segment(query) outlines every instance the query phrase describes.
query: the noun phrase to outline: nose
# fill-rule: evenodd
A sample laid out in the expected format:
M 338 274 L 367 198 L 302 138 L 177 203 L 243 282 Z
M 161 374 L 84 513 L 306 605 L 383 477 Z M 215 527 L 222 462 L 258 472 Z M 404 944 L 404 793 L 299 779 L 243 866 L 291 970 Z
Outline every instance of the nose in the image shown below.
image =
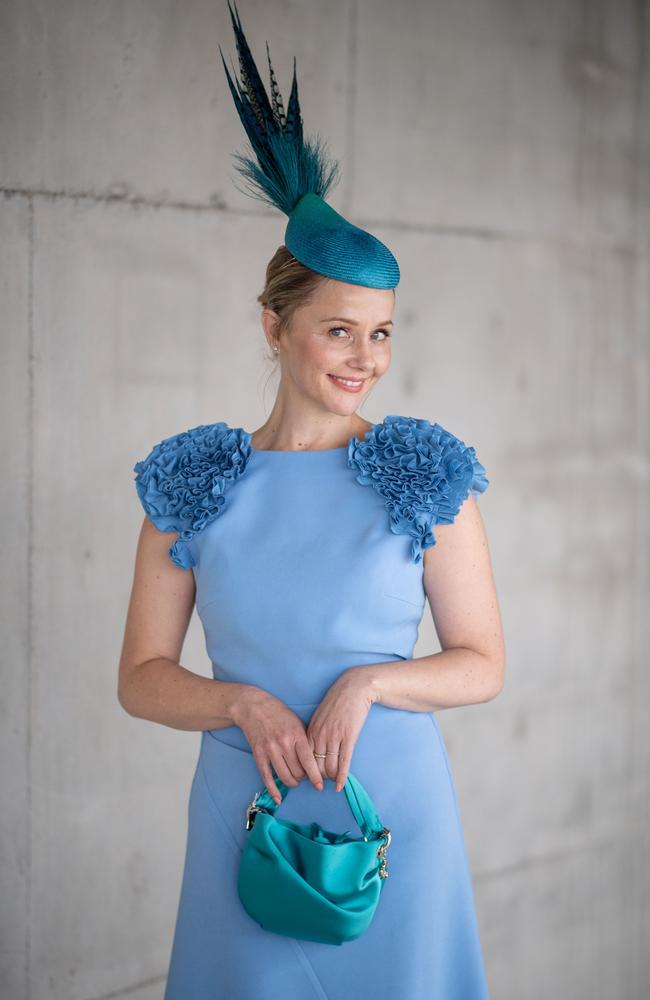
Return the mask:
M 368 372 L 372 371 L 373 365 L 372 354 L 372 350 L 370 345 L 364 342 L 357 345 L 349 361 L 350 367 L 360 369 L 364 372 Z

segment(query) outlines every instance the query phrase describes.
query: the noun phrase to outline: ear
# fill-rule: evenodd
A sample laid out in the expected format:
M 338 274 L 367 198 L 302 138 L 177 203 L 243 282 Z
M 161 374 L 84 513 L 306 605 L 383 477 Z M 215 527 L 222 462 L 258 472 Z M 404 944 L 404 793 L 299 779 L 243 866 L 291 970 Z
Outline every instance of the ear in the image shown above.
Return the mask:
M 277 345 L 278 339 L 278 332 L 281 319 L 278 313 L 269 308 L 265 307 L 262 311 L 261 316 L 261 321 L 266 338 L 270 348 L 274 350 Z

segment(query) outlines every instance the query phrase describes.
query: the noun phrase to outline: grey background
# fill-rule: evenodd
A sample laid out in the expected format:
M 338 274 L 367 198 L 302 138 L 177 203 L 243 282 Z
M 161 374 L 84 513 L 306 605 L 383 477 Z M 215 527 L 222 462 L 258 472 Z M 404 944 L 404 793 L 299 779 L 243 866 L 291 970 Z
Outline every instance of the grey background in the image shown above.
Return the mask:
M 258 64 L 264 69 L 266 39 L 286 103 L 295 53 L 305 130 L 322 135 L 341 166 L 341 181 L 328 198 L 335 208 L 388 243 L 401 264 L 392 367 L 360 412 L 371 421 L 400 412 L 437 420 L 475 447 L 492 483 L 481 500 L 504 618 L 508 658 L 505 690 L 490 703 L 439 713 L 458 789 L 492 1000 L 641 1000 L 649 995 L 648 568 L 649 10 L 642 0 L 436 0 L 240 1 L 240 15 Z M 226 2 L 142 0 L 32 2 L 3 0 L 0 10 L 0 216 L 4 534 L 3 615 L 0 995 L 8 1000 L 161 999 L 182 870 L 188 792 L 200 737 L 129 717 L 116 702 L 117 668 L 141 514 L 131 468 L 162 436 L 218 419 L 253 430 L 265 419 L 275 396 L 255 301 L 270 257 L 282 240 L 286 218 L 236 191 L 231 154 L 246 144 L 217 52 L 236 53 Z M 210 674 L 196 616 L 181 660 L 186 667 Z M 427 611 L 415 655 L 439 648 Z

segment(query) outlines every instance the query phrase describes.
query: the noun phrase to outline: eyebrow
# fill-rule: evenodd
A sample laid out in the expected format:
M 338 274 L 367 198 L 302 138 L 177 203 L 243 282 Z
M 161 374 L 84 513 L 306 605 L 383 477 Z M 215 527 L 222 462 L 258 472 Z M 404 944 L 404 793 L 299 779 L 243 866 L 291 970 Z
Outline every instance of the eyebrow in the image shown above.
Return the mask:
M 331 322 L 333 321 L 344 322 L 354 326 L 359 325 L 355 320 L 342 317 L 331 317 L 322 321 L 323 322 Z M 377 325 L 393 325 L 393 320 L 388 320 L 381 323 Z

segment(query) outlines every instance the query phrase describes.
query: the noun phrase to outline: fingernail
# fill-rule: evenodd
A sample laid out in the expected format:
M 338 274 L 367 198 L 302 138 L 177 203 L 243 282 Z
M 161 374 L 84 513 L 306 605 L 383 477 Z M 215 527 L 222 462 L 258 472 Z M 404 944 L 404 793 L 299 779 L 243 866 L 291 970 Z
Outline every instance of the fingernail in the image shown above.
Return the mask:
M 342 786 L 338 781 L 336 784 L 336 791 L 338 792 L 341 790 Z
M 323 790 L 323 784 L 324 783 L 320 782 L 316 786 L 319 791 L 322 790 Z

